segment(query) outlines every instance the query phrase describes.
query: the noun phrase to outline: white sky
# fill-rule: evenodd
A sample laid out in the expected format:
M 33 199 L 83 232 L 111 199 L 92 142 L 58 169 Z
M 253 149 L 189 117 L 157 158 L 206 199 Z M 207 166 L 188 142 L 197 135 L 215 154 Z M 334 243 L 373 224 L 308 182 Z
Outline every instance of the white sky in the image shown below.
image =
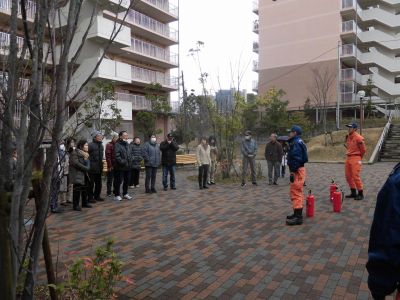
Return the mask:
M 253 0 L 180 0 L 179 6 L 180 12 L 180 69 L 184 72 L 185 88 L 189 91 L 194 88 L 196 94 L 201 93 L 201 86 L 199 81 L 200 75 L 198 64 L 188 53 L 190 48 L 196 48 L 196 41 L 204 41 L 204 46 L 199 54 L 202 70 L 209 74 L 207 88 L 213 93 L 221 88 L 226 89 L 238 86 L 238 73 L 245 73 L 240 84 L 240 89 L 247 89 L 248 92 L 252 92 L 252 81 L 257 78 L 257 74 L 252 71 L 252 60 L 259 58 L 252 50 L 253 41 L 258 41 L 258 36 L 252 32 L 252 25 L 257 16 L 252 12 Z M 231 79 L 233 71 L 234 80 Z

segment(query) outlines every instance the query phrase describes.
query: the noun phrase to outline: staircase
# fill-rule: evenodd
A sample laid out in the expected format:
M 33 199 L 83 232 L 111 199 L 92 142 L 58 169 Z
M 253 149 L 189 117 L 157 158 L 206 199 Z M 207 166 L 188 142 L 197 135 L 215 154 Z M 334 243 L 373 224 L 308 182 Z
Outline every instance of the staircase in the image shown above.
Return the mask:
M 392 124 L 390 128 L 389 132 L 385 140 L 380 153 L 380 161 L 391 161 L 400 162 L 400 124 Z

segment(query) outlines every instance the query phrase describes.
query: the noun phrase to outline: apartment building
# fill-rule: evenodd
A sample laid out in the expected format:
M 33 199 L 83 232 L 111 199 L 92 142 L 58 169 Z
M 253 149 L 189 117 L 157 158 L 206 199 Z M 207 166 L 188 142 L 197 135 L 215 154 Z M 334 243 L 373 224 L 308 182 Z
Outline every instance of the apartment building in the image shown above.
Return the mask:
M 356 95 L 357 91 L 372 88 L 373 101 L 386 101 L 400 97 L 400 48 L 399 44 L 400 24 L 400 0 L 263 0 L 255 4 L 253 11 L 260 17 L 254 24 L 253 31 L 259 34 L 259 42 L 253 46 L 259 55 L 257 69 L 260 79 L 253 84 L 253 89 L 263 93 L 272 86 L 286 90 L 286 99 L 290 101 L 289 108 L 294 109 L 302 107 L 310 94 L 313 84 L 312 69 L 327 70 L 335 73 L 335 80 L 329 92 L 328 106 L 335 106 L 337 101 L 346 106 L 355 106 L 359 101 Z
M 85 43 L 77 62 L 77 66 L 72 78 L 70 94 L 79 88 L 104 54 L 104 57 L 93 77 L 92 80 L 111 81 L 115 84 L 115 98 L 123 119 L 120 129 L 127 130 L 131 136 L 136 133 L 134 126 L 136 114 L 140 111 L 152 109 L 150 101 L 145 98 L 146 88 L 152 83 L 157 83 L 161 85 L 161 94 L 169 98 L 170 92 L 178 90 L 178 78 L 173 76 L 173 70 L 178 68 L 178 37 L 177 24 L 179 20 L 179 7 L 166 0 L 137 0 L 133 1 L 125 0 L 111 0 L 103 2 L 100 6 L 96 1 L 86 0 L 82 6 L 80 21 L 72 46 L 72 54 L 77 50 L 91 16 L 94 10 L 94 19 Z M 0 51 L 5 52 L 9 43 L 7 24 L 11 11 L 11 0 L 0 0 Z M 157 121 L 157 128 L 161 128 L 164 134 L 170 130 L 168 118 L 160 116 Z M 28 1 L 28 19 L 32 27 L 36 8 L 35 1 Z M 66 126 L 75 122 L 80 102 L 70 110 L 70 118 L 67 122 Z M 110 38 L 119 26 L 122 23 L 121 29 L 111 45 L 107 47 Z M 68 4 L 65 9 L 61 9 L 61 25 L 66 19 Z M 19 38 L 18 40 L 22 49 L 23 39 Z

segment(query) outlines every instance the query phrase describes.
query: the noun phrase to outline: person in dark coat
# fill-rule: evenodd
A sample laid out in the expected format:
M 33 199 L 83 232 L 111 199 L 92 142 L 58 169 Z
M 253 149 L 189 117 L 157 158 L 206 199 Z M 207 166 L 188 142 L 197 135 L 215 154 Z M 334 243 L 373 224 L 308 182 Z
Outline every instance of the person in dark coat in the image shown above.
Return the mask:
M 369 274 L 368 279 L 368 285 L 374 299 L 380 300 L 400 289 L 400 162 L 393 170 L 377 196 L 376 206 L 370 233 L 367 268 Z
M 88 208 L 92 207 L 88 202 L 87 193 L 88 187 L 87 189 L 89 179 L 88 176 L 88 172 L 90 169 L 90 164 L 88 150 L 88 143 L 84 140 L 80 140 L 77 145 L 77 149 L 73 150 L 70 157 L 69 177 L 69 181 L 73 184 L 73 209 L 77 211 L 81 211 L 80 203 L 80 199 L 82 199 L 82 207 Z
M 277 185 L 277 181 L 279 177 L 280 173 L 281 161 L 282 161 L 283 151 L 281 144 L 277 141 L 277 136 L 274 132 L 270 137 L 270 141 L 266 144 L 264 156 L 267 161 L 268 171 L 269 184 L 272 185 L 272 184 Z M 272 177 L 273 172 L 274 173 L 274 177 Z
M 145 165 L 146 174 L 145 179 L 145 193 L 157 193 L 155 186 L 156 177 L 157 169 L 160 165 L 161 161 L 161 154 L 159 146 L 155 135 L 152 135 L 149 142 L 146 142 L 143 148 L 142 152 Z
M 163 171 L 163 177 L 162 184 L 163 182 L 164 191 L 168 191 L 168 172 L 170 175 L 170 188 L 175 191 L 176 187 L 176 180 L 175 176 L 176 172 L 176 153 L 179 149 L 179 146 L 174 139 L 171 133 L 169 133 L 166 139 L 160 145 L 160 150 L 162 154 L 161 160 Z
M 133 163 L 131 169 L 131 175 L 130 182 L 129 186 L 135 188 L 139 188 L 139 182 L 141 166 L 141 163 L 143 159 L 142 154 L 142 148 L 141 141 L 139 137 L 135 137 L 133 141 L 130 145 L 132 154 L 133 156 Z
M 112 136 L 112 140 L 108 143 L 107 143 L 105 152 L 107 167 L 107 196 L 110 197 L 112 196 L 112 189 L 114 177 L 115 154 L 114 150 L 114 146 L 118 139 L 118 134 L 114 133 Z
M 123 189 L 123 198 L 129 200 L 133 198 L 128 194 L 128 186 L 130 177 L 131 167 L 133 160 L 132 152 L 130 151 L 130 147 L 128 143 L 128 139 L 129 137 L 127 131 L 121 131 L 119 134 L 119 139 L 114 147 L 115 158 L 115 162 L 114 171 L 115 169 L 114 177 L 115 175 L 114 184 L 114 193 L 116 201 L 121 201 L 120 190 L 122 183 Z
M 103 137 L 102 132 L 96 131 L 92 133 L 93 141 L 89 145 L 89 150 L 90 168 L 89 172 L 90 182 L 88 198 L 90 203 L 95 203 L 98 201 L 104 201 L 104 199 L 100 197 L 102 188 L 102 173 L 103 167 L 104 147 L 102 142 Z

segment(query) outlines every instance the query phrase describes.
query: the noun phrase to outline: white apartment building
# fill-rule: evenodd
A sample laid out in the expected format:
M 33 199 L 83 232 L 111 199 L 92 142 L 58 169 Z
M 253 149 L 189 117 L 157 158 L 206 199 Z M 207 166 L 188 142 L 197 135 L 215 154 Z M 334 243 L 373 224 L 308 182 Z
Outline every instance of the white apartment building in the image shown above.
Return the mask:
M 101 6 L 96 1 L 86 0 L 83 5 L 78 27 L 71 50 L 71 58 L 78 48 L 93 11 L 94 9 L 94 19 L 82 51 L 77 61 L 77 67 L 72 78 L 70 94 L 79 88 L 105 52 L 104 58 L 94 75 L 92 80 L 112 81 L 115 86 L 115 97 L 123 119 L 120 129 L 127 130 L 131 136 L 135 134 L 134 121 L 138 111 L 152 109 L 150 101 L 145 98 L 145 87 L 152 83 L 159 83 L 165 96 L 169 97 L 170 92 L 178 90 L 178 78 L 172 75 L 174 69 L 178 68 L 178 31 L 172 27 L 178 27 L 179 17 L 179 7 L 166 0 L 136 0 L 131 2 L 127 0 L 113 0 L 103 1 Z M 0 54 L 4 55 L 9 44 L 8 25 L 7 21 L 11 13 L 11 0 L 0 0 Z M 28 20 L 32 26 L 36 8 L 35 1 L 28 0 Z M 162 129 L 164 134 L 170 130 L 168 119 L 160 116 L 157 127 Z M 123 24 L 120 31 L 111 45 L 106 49 L 110 37 L 119 24 Z M 70 118 L 66 125 L 71 124 L 76 116 L 74 110 L 79 108 L 74 104 L 75 108 L 70 111 Z M 65 21 L 68 3 L 65 8 L 61 10 L 61 24 Z M 23 40 L 21 36 L 20 41 L 22 48 Z M 121 20 L 126 16 L 125 21 Z
M 392 100 L 400 96 L 400 0 L 341 0 L 341 16 L 342 20 L 341 29 L 341 45 L 340 49 L 341 73 L 341 100 L 345 103 L 350 103 L 356 101 L 355 94 L 358 90 L 365 89 L 368 83 L 374 87 L 373 92 L 375 101 L 385 101 Z

